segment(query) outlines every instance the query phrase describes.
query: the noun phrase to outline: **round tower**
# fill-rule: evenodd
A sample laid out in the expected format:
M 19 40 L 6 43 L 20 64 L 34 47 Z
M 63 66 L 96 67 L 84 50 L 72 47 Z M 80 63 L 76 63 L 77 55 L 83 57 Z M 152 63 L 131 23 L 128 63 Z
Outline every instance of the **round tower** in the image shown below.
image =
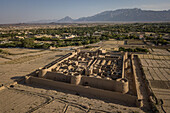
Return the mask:
M 75 75 L 71 77 L 71 84 L 79 85 L 81 81 L 81 75 L 77 73 L 75 74 L 73 74 Z
M 123 78 L 120 78 L 116 80 L 118 83 L 116 87 L 116 91 L 120 92 L 125 94 L 126 93 L 129 91 L 129 84 L 127 79 Z
M 47 72 L 47 69 L 43 69 L 39 71 L 38 77 L 44 78 Z
M 76 49 L 76 52 L 79 53 L 82 51 L 80 49 Z

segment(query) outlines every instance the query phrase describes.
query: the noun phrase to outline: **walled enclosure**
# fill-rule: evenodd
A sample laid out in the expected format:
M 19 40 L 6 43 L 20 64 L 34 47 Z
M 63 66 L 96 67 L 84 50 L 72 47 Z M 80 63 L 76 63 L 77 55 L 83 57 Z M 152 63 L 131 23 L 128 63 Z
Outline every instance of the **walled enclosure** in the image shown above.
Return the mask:
M 99 95 L 97 96 L 103 95 L 110 98 L 121 100 L 126 100 L 132 104 L 136 103 L 136 98 L 137 97 L 126 94 L 129 91 L 129 87 L 128 80 L 124 78 L 124 72 L 125 62 L 124 62 L 127 58 L 127 53 L 109 53 L 104 50 L 100 49 L 96 51 L 80 51 L 79 49 L 74 52 L 65 55 L 53 62 L 47 65 L 43 68 L 37 71 L 37 75 L 33 75 L 29 77 L 27 75 L 26 79 L 26 83 L 38 83 L 55 87 L 57 88 L 68 89 L 80 92 L 96 95 Z M 96 93 L 98 92 L 102 93 L 100 94 Z M 58 85 L 62 85 L 63 86 L 58 86 Z M 109 91 L 109 94 L 105 94 L 108 93 Z M 86 90 L 85 92 L 83 91 Z

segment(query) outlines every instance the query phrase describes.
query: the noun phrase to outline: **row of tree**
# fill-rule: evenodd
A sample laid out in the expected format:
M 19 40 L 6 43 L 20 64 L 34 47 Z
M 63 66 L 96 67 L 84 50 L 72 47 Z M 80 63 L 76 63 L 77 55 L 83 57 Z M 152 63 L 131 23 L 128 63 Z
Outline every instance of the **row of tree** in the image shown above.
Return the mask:
M 42 34 L 46 34 L 55 36 L 56 34 L 61 35 L 63 35 L 63 33 L 68 33 L 80 36 L 83 36 L 88 33 L 89 34 L 92 36 L 92 35 L 95 31 L 99 31 L 116 32 L 121 33 L 138 32 L 145 32 L 162 33 L 170 33 L 170 23 L 135 23 L 133 24 L 126 24 L 106 25 L 98 25 L 90 27 L 75 27 L 59 28 L 51 29 L 53 28 L 41 29 L 35 29 L 27 30 L 29 32 L 33 33 L 31 34 L 33 35 Z M 5 34 L 0 34 L 0 37 L 14 37 L 19 35 L 20 36 L 25 36 L 25 34 L 23 32 L 25 32 L 26 30 L 10 30 Z M 21 32 L 22 31 L 23 31 L 21 34 L 17 34 Z
M 96 43 L 102 40 L 108 40 L 110 39 L 103 36 L 102 37 L 98 38 L 100 37 L 77 37 L 73 39 L 68 39 L 62 40 L 56 39 L 56 40 L 49 38 L 44 38 L 46 37 L 42 38 L 33 38 L 19 39 L 14 41 L 10 43 L 0 44 L 0 47 L 16 47 L 31 48 L 41 48 L 46 49 L 50 47 L 50 46 L 57 47 L 73 46 L 87 45 L 89 44 Z M 43 42 L 42 44 L 41 41 L 51 41 L 50 45 L 49 43 L 48 43 Z M 35 40 L 38 40 L 40 43 L 35 43 Z

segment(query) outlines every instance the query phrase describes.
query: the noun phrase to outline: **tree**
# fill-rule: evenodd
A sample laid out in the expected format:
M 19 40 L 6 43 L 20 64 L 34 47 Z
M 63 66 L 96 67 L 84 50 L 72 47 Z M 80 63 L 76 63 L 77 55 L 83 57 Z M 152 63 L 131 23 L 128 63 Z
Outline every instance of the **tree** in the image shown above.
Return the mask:
M 86 45 L 90 43 L 90 40 L 85 40 L 84 43 Z
M 29 48 L 34 48 L 34 40 L 32 39 L 26 38 L 28 39 L 25 39 L 21 40 L 21 43 L 22 47 Z
M 43 49 L 47 49 L 51 46 L 47 43 L 44 43 L 42 46 Z

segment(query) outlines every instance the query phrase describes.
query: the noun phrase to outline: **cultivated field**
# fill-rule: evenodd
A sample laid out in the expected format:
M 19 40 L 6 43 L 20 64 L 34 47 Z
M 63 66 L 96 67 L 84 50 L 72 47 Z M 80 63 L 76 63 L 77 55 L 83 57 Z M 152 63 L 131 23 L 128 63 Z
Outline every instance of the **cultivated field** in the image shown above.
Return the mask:
M 144 45 L 144 42 L 142 40 L 138 40 L 130 39 L 128 40 L 127 41 L 127 45 Z
M 138 55 L 139 58 L 145 74 L 147 79 L 148 80 L 152 90 L 153 91 L 155 95 L 158 100 L 162 100 L 163 102 L 163 109 L 168 112 L 169 110 L 170 112 L 170 52 L 164 49 L 165 50 L 157 49 L 153 49 L 151 53 L 152 54 L 146 55 Z M 161 106 L 160 109 L 162 109 Z
M 150 53 L 154 55 L 161 55 L 166 56 L 170 56 L 170 52 L 164 49 L 150 49 Z

